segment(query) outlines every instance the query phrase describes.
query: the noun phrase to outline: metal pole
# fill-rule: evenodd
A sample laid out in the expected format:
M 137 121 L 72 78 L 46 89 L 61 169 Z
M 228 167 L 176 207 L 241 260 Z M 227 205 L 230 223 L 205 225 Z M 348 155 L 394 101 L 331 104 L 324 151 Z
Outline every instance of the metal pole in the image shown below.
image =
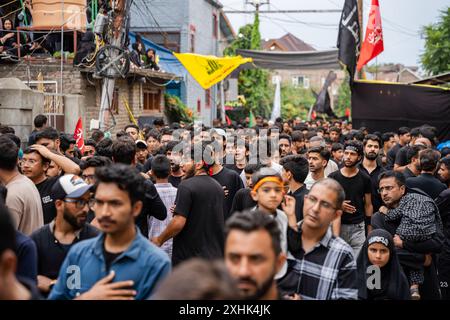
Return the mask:
M 61 62 L 60 73 L 61 91 L 61 100 L 64 89 L 63 84 L 63 66 L 64 52 L 63 48 L 64 44 L 64 33 L 63 31 L 65 18 L 64 20 L 64 0 L 62 2 L 62 12 L 61 34 L 61 50 L 60 48 L 61 56 Z

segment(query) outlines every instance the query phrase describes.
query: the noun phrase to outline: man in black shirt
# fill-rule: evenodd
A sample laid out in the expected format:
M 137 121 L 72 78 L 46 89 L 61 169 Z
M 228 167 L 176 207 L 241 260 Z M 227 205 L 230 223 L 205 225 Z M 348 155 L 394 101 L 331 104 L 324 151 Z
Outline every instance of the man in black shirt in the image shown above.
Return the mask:
M 297 221 L 303 220 L 303 209 L 304 197 L 308 192 L 308 190 L 304 184 L 304 180 L 308 174 L 309 169 L 309 165 L 308 160 L 304 157 L 300 155 L 290 155 L 292 156 L 287 156 L 281 159 L 280 163 L 283 167 L 282 174 L 283 182 L 287 185 L 289 189 L 288 194 L 292 196 L 296 199 L 295 210 Z
M 369 176 L 357 168 L 363 154 L 363 145 L 358 141 L 347 141 L 344 147 L 344 167 L 341 169 L 330 174 L 329 177 L 334 179 L 340 183 L 345 192 L 345 200 L 342 207 L 344 212 L 341 218 L 333 221 L 333 230 L 335 235 L 339 235 L 343 239 L 352 247 L 356 258 L 365 241 L 365 221 L 366 219 L 367 231 L 371 232 L 370 221 L 373 210 L 371 196 L 371 181 Z
M 439 194 L 447 188 L 444 184 L 434 177 L 434 173 L 437 167 L 440 156 L 439 152 L 435 150 L 429 149 L 424 149 L 419 154 L 419 158 L 421 170 L 421 174 L 416 177 L 407 179 L 406 182 L 407 187 L 412 188 L 416 188 L 420 189 L 433 199 L 437 198 Z
M 380 164 L 378 159 L 380 149 L 381 141 L 379 137 L 375 135 L 370 134 L 365 137 L 363 142 L 364 148 L 364 156 L 363 160 L 359 165 L 359 169 L 370 177 L 371 181 L 372 189 L 371 188 L 372 198 L 373 212 L 376 212 L 382 204 L 381 196 L 378 192 L 378 177 L 384 170 Z
M 394 167 L 395 159 L 398 152 L 401 148 L 407 145 L 410 141 L 411 140 L 410 129 L 406 127 L 400 127 L 397 133 L 399 138 L 399 142 L 387 152 L 387 160 L 386 169 L 391 171 Z
M 204 155 L 206 149 L 210 156 L 213 152 L 212 148 L 205 142 L 195 145 L 191 150 L 191 154 L 189 159 L 184 159 L 182 165 L 187 177 L 179 184 L 173 218 L 164 231 L 157 237 L 151 239 L 153 243 L 160 246 L 170 238 L 174 238 L 172 256 L 172 263 L 175 265 L 183 261 L 193 257 L 201 257 L 211 259 L 218 258 L 223 256 L 224 237 L 224 219 L 223 210 L 224 192 L 220 184 L 208 175 L 212 169 L 213 158 L 211 156 L 206 160 L 195 158 L 194 155 Z
M 216 157 L 220 157 L 220 156 L 215 149 L 213 155 L 213 159 L 215 159 L 215 162 L 211 168 L 211 177 L 213 178 L 222 186 L 225 197 L 223 202 L 223 206 L 224 222 L 230 217 L 233 200 L 235 196 L 236 192 L 244 187 L 243 183 L 239 175 L 234 171 L 226 168 L 221 165 L 220 160 Z M 214 143 L 210 145 L 212 148 L 215 144 Z
M 16 246 L 16 231 L 9 211 L 0 198 L 0 300 L 36 300 L 41 298 L 35 284 L 30 279 L 21 277 L 16 275 L 16 269 L 18 264 L 18 258 L 14 251 Z
M 292 146 L 292 137 L 286 134 L 282 134 L 280 135 L 279 136 L 279 151 L 280 157 L 284 157 L 290 155 L 292 155 L 292 150 L 291 152 Z
M 147 235 L 148 233 L 148 216 L 153 216 L 159 220 L 164 220 L 167 216 L 167 210 L 158 193 L 154 185 L 147 175 L 144 185 L 145 193 L 145 197 L 142 211 L 136 219 L 136 225 L 139 227 L 142 234 Z M 128 165 L 135 169 L 136 163 L 135 157 L 136 153 L 136 146 L 134 140 L 126 135 L 113 142 L 112 147 L 112 158 L 114 163 L 119 163 Z
M 79 173 L 79 167 L 69 159 L 63 156 L 53 153 L 45 147 L 40 145 L 34 145 L 24 150 L 24 155 L 21 163 L 21 167 L 23 174 L 32 180 L 39 192 L 41 198 L 44 217 L 44 225 L 50 222 L 56 217 L 56 211 L 53 199 L 50 192 L 53 185 L 59 177 L 47 178 L 46 173 L 47 170 L 51 161 L 53 161 L 66 173 Z
M 180 164 L 181 160 L 181 156 L 183 145 L 180 141 L 171 141 L 167 143 L 164 149 L 165 154 L 170 161 L 171 165 L 171 172 L 169 178 L 169 183 L 171 183 L 173 187 L 178 188 L 178 186 L 181 182 L 183 176 L 183 172 L 181 169 Z
M 450 157 L 444 157 L 446 158 L 442 158 L 439 162 L 438 172 L 437 172 L 439 180 L 450 188 Z
M 56 180 L 51 189 L 51 196 L 54 200 L 54 204 L 56 208 L 56 219 L 37 230 L 30 236 L 36 244 L 38 255 L 38 286 L 42 293 L 46 295 L 50 292 L 51 288 L 55 283 L 61 266 L 69 250 L 74 243 L 94 237 L 98 234 L 98 230 L 86 223 L 89 208 L 90 194 L 90 185 L 86 184 L 80 177 L 71 174 L 60 177 Z
M 407 164 L 404 170 L 403 169 L 403 174 L 405 178 L 406 179 L 418 176 L 419 175 L 421 170 L 420 168 L 419 153 L 420 151 L 425 149 L 425 147 L 421 145 L 415 145 L 413 146 L 409 146 L 405 147 L 407 151 L 406 154 L 407 160 Z

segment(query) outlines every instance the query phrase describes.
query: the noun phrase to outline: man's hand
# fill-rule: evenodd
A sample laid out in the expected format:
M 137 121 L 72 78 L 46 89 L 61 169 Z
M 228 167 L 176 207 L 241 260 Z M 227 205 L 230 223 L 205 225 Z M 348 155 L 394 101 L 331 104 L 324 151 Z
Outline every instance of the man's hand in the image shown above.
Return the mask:
M 425 267 L 429 267 L 431 265 L 432 261 L 432 255 L 430 254 L 426 254 L 425 257 L 424 265 Z
M 229 191 L 226 186 L 222 186 L 222 189 L 223 187 L 225 197 L 227 197 L 229 193 Z
M 288 300 L 302 300 L 301 296 L 299 294 L 295 293 L 291 295 L 285 295 L 284 298 Z
M 130 288 L 133 286 L 134 282 L 130 280 L 128 281 L 122 281 L 114 283 L 111 283 L 115 275 L 114 271 L 111 271 L 111 273 L 102 279 L 97 282 L 90 290 L 76 298 L 82 300 L 134 300 L 136 295 L 136 291 Z
M 399 248 L 403 248 L 403 242 L 401 238 L 397 235 L 395 235 L 394 238 L 393 237 L 395 247 Z
M 383 214 L 387 214 L 388 210 L 389 209 L 385 206 L 381 206 L 379 209 L 379 212 Z
M 146 180 L 150 179 L 150 176 L 148 174 L 141 172 L 140 174 L 146 179 L 148 179 Z
M 345 200 L 343 203 L 342 207 L 344 212 L 350 213 L 352 214 L 356 212 L 356 207 L 351 205 L 351 201 L 349 200 Z
M 35 144 L 31 146 L 31 149 L 34 150 L 38 151 L 42 157 L 49 159 L 51 159 L 53 152 L 51 151 L 46 147 L 42 145 Z
M 37 277 L 38 287 L 40 291 L 46 293 L 50 292 L 50 288 L 53 283 L 54 285 L 54 281 L 51 279 L 42 275 L 38 275 Z
M 285 195 L 284 198 L 285 202 L 284 200 L 281 205 L 283 210 L 287 216 L 295 216 L 295 210 L 296 200 L 293 196 Z
M 156 245 L 156 246 L 161 247 L 162 243 L 160 239 L 158 238 L 160 237 L 153 237 L 152 239 L 151 237 L 151 242 Z

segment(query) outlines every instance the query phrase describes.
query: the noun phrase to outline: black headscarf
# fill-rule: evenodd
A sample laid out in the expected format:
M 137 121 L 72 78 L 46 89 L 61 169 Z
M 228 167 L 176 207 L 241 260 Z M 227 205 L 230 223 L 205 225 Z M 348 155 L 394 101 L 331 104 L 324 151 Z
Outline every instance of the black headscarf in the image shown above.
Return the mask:
M 394 247 L 393 239 L 390 233 L 382 229 L 376 229 L 369 234 L 359 255 L 357 260 L 358 282 L 358 295 L 359 299 L 368 300 L 406 300 L 410 299 L 410 293 L 408 281 L 402 270 L 397 254 Z M 386 246 L 390 253 L 389 261 L 385 266 L 381 268 L 381 289 L 367 289 L 367 279 L 371 274 L 367 274 L 367 268 L 372 265 L 368 257 L 368 249 L 369 245 L 375 243 L 380 243 Z

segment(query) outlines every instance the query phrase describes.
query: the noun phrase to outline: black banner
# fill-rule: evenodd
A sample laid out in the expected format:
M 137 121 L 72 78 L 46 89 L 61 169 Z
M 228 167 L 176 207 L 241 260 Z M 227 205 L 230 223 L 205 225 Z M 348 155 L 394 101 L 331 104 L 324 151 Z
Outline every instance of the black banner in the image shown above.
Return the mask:
M 420 126 L 426 124 L 436 127 L 438 131 L 438 140 L 443 141 L 450 139 L 450 91 L 437 87 L 400 84 L 383 84 L 355 81 L 352 90 L 352 115 L 354 127 L 357 128 L 364 126 L 368 127 L 371 132 L 376 131 L 385 132 L 392 131 L 396 132 L 399 127 L 403 126 L 407 126 L 411 128 Z
M 337 47 L 339 48 L 338 59 L 347 69 L 350 75 L 350 83 L 353 83 L 357 60 L 359 56 L 360 46 L 361 42 L 360 35 L 360 28 L 359 24 L 357 0 L 345 0 L 345 2 L 340 21 Z

